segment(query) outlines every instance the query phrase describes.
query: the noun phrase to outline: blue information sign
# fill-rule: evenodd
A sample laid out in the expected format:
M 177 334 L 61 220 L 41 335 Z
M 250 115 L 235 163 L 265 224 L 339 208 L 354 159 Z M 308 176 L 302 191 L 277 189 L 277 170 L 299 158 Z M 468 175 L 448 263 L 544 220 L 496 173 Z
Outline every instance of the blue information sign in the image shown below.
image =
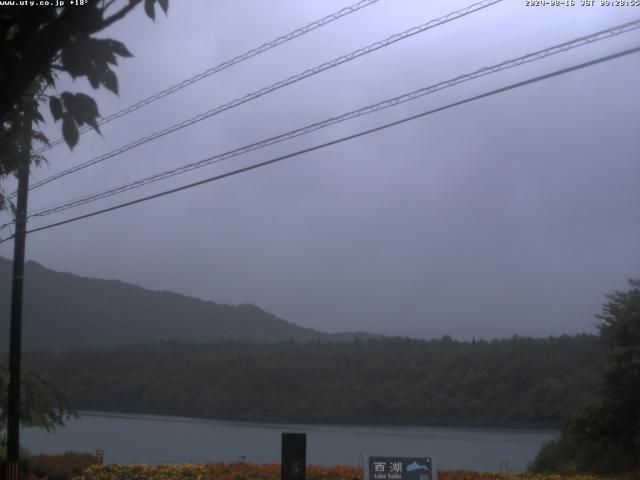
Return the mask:
M 368 459 L 368 480 L 437 480 L 434 470 L 433 462 L 430 457 L 384 457 L 370 456 Z

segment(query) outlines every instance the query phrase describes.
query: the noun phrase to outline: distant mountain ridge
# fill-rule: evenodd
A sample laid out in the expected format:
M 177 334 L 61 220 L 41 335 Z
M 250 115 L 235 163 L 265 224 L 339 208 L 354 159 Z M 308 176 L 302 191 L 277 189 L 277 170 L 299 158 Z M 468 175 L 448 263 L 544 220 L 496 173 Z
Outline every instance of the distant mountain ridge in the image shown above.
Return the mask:
M 235 305 L 219 304 L 167 291 L 155 291 L 119 281 L 88 278 L 68 273 L 57 272 L 46 268 L 36 262 L 28 261 L 25 265 L 23 344 L 25 348 L 55 350 L 84 347 L 109 347 L 127 344 L 156 342 L 166 340 L 209 342 L 224 338 L 253 342 L 302 341 L 350 341 L 356 338 L 375 338 L 378 336 L 364 332 L 330 334 L 302 327 L 282 319 L 251 304 Z M 0 351 L 7 349 L 9 325 L 12 262 L 0 256 Z

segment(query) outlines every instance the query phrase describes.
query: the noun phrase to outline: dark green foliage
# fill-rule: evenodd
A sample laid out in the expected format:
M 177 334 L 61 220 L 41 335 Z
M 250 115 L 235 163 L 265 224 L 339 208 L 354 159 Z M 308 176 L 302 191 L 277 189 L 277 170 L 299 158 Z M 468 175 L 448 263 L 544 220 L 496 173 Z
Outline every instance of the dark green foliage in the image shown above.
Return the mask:
M 200 344 L 171 342 L 97 350 L 77 350 L 55 353 L 38 352 L 26 355 L 25 361 L 30 368 L 43 373 L 62 389 L 77 409 L 164 414 L 229 419 L 303 422 L 491 426 L 549 426 L 559 424 L 570 409 L 581 403 L 595 385 L 602 356 L 594 335 L 540 339 L 518 338 L 470 343 L 451 340 L 422 341 L 397 338 L 339 343 L 249 343 L 234 341 Z
M 74 414 L 68 402 L 58 390 L 40 376 L 32 372 L 27 372 L 22 376 L 21 385 L 20 420 L 23 427 L 38 427 L 48 431 L 53 431 L 57 427 L 63 426 L 66 419 Z M 7 424 L 7 405 L 8 369 L 0 364 L 0 437 L 2 437 Z
M 111 39 L 98 39 L 85 36 L 79 36 L 69 40 L 63 49 L 61 55 L 61 66 L 73 78 L 81 76 L 86 76 L 93 88 L 96 89 L 101 85 L 113 92 L 117 94 L 117 88 L 113 88 L 103 80 L 108 73 L 115 75 L 110 65 L 117 65 L 116 55 L 118 51 L 122 51 L 122 46 L 126 52 L 125 56 L 132 56 L 124 45 Z
M 553 472 L 563 474 L 575 474 L 577 470 L 577 466 L 574 460 L 577 452 L 577 445 L 571 441 L 564 440 L 560 441 L 552 441 L 545 444 L 538 453 L 529 468 L 533 472 Z
M 58 74 L 68 74 L 73 78 L 86 77 L 93 88 L 103 87 L 118 95 L 118 79 L 111 66 L 117 65 L 117 57 L 132 57 L 124 43 L 111 39 L 102 39 L 91 37 L 123 18 L 144 0 L 130 0 L 126 2 L 106 2 L 88 1 L 80 8 L 70 5 L 53 8 L 0 8 L 0 120 L 0 178 L 10 174 L 16 174 L 19 164 L 24 162 L 24 155 L 16 155 L 16 145 L 22 142 L 24 131 L 21 127 L 25 113 L 32 109 L 31 104 L 39 101 L 34 89 L 42 96 L 46 87 L 55 86 Z M 62 132 L 64 140 L 72 148 L 78 143 L 79 127 L 86 124 L 98 131 L 98 109 L 92 98 L 85 95 L 63 92 L 60 97 L 51 94 L 49 104 L 54 121 L 62 120 Z M 145 9 L 150 18 L 155 19 L 154 6 L 157 2 L 166 14 L 168 9 L 168 0 L 145 0 Z M 0 187 L 0 211 L 8 206 Z M 34 132 L 32 139 L 47 140 L 41 132 Z M 44 121 L 42 115 L 36 111 L 32 116 L 35 121 Z
M 30 456 L 25 462 L 26 470 L 30 475 L 29 479 L 64 480 L 70 480 L 81 475 L 87 468 L 96 463 L 95 457 L 91 454 L 85 453 L 68 452 L 60 455 L 38 455 Z
M 60 455 L 30 455 L 25 449 L 20 449 L 20 465 L 19 469 L 21 477 L 26 479 L 33 480 L 41 479 L 46 480 L 71 480 L 81 475 L 83 471 L 95 463 L 95 457 L 87 453 L 68 452 Z M 6 465 L 6 444 L 0 441 L 0 480 L 5 479 Z
M 431 341 L 392 339 L 377 342 L 357 337 L 353 343 L 329 343 L 337 340 L 354 339 L 354 335 L 331 335 L 298 327 L 251 305 L 238 306 L 220 305 L 167 292 L 154 292 L 120 282 L 89 279 L 48 270 L 30 261 L 26 267 L 24 339 L 27 347 L 50 350 L 84 346 L 112 347 L 126 342 L 143 344 L 171 339 L 206 342 L 235 338 L 246 342 L 228 340 L 210 344 L 165 343 L 101 350 L 78 350 L 27 355 L 26 362 L 63 391 L 75 408 L 260 420 L 278 420 L 353 423 L 390 423 L 468 425 L 558 425 L 570 409 L 588 398 L 596 383 L 603 360 L 603 348 L 592 335 L 543 339 L 515 338 L 507 340 L 459 342 L 448 337 Z M 10 262 L 0 258 L 0 292 L 9 292 Z M 0 314 L 8 315 L 8 297 L 0 297 Z M 280 342 L 252 344 L 251 341 Z
M 0 87 L 4 93 L 0 105 L 0 122 L 10 121 L 14 112 L 22 110 L 20 98 L 33 82 L 42 77 L 51 85 L 55 85 L 56 75 L 52 72 L 64 72 L 74 78 L 86 76 L 93 88 L 104 87 L 117 94 L 117 80 L 110 66 L 117 65 L 116 56 L 127 57 L 132 56 L 124 44 L 116 40 L 91 37 L 123 18 L 144 0 L 131 0 L 125 5 L 109 2 L 89 2 L 80 9 L 70 6 L 45 9 L 3 9 L 0 13 L 0 57 L 2 68 L 0 72 Z M 149 18 L 155 19 L 154 4 L 158 3 L 166 15 L 168 8 L 168 0 L 145 0 L 144 7 Z
M 62 117 L 62 132 L 66 142 L 67 142 L 71 149 L 77 144 L 79 138 L 79 134 L 78 129 L 71 114 L 66 112 Z
M 37 125 L 43 121 L 43 117 L 38 111 L 39 104 L 43 102 L 46 97 L 43 93 L 45 87 L 42 81 L 40 84 L 34 83 L 30 88 L 26 90 L 21 102 L 24 108 L 23 112 L 15 112 L 10 122 L 0 122 L 0 179 L 13 174 L 17 174 L 27 155 L 25 149 L 29 148 L 33 141 L 48 144 L 48 139 L 42 132 L 36 129 Z M 13 210 L 14 206 L 12 201 L 6 201 L 3 189 L 0 185 L 0 211 L 7 208 Z M 45 161 L 43 156 L 30 154 L 30 166 L 37 166 Z M 25 134 L 28 130 L 27 125 L 30 125 L 30 138 L 25 138 Z
M 49 101 L 51 113 L 53 117 L 56 121 L 62 118 L 63 112 L 62 102 L 61 101 L 58 97 L 52 96 Z
M 600 327 L 601 341 L 606 349 L 606 364 L 597 402 L 578 410 L 564 425 L 561 437 L 558 441 L 544 447 L 530 468 L 536 472 L 563 471 L 569 466 L 579 472 L 607 473 L 640 472 L 640 280 L 629 280 L 631 288 L 628 292 L 617 292 L 607 296 L 609 302 L 603 306 L 603 313 L 597 317 L 602 321 Z
M 81 93 L 75 94 L 65 92 L 59 97 L 61 98 L 50 96 L 50 108 L 55 120 L 62 119 L 62 129 L 64 138 L 72 149 L 77 143 L 79 136 L 78 127 L 82 126 L 86 124 L 91 126 L 95 131 L 100 132 L 98 124 L 96 119 L 100 116 L 96 102 L 89 96 Z M 117 92 L 117 82 L 116 84 L 116 94 Z
M 133 56 L 123 43 L 113 39 L 101 39 L 91 37 L 87 32 L 80 30 L 69 36 L 60 49 L 59 62 L 52 63 L 50 68 L 67 73 L 74 79 L 85 76 L 94 90 L 103 87 L 117 95 L 119 89 L 117 76 L 111 67 L 118 64 L 117 57 L 129 57 Z M 99 132 L 97 120 L 100 116 L 96 103 L 92 98 L 84 94 L 72 94 L 64 91 L 60 97 L 50 96 L 50 108 L 55 121 L 62 119 L 62 134 L 67 144 L 72 148 L 77 144 L 79 136 L 79 128 L 86 124 Z M 97 3 L 90 6 L 95 10 L 89 14 L 94 16 L 96 25 L 91 32 L 100 31 L 109 21 L 105 14 L 106 9 L 100 7 Z M 156 0 L 146 0 L 145 9 L 149 17 L 154 19 L 153 4 Z M 63 103 L 65 112 L 61 112 Z M 52 22 L 59 19 L 53 17 Z
M 168 0 L 145 0 L 145 4 L 144 6 L 146 14 L 153 20 L 155 20 L 155 4 L 158 3 L 165 14 L 167 14 L 169 4 Z
M 111 51 L 115 54 L 122 57 L 132 57 L 133 55 L 122 42 L 117 41 L 110 38 L 109 42 Z
M 73 94 L 66 92 L 61 95 L 64 104 L 65 110 L 72 116 L 74 121 L 80 126 L 88 124 L 97 131 L 99 131 L 99 127 L 95 119 L 100 116 L 96 102 L 89 96 L 81 93 Z
M 605 372 L 601 411 L 601 434 L 609 438 L 614 445 L 625 450 L 634 450 L 638 456 L 638 466 L 640 466 L 640 280 L 630 280 L 631 289 L 626 292 L 616 292 L 607 297 L 609 301 L 604 307 L 603 312 L 599 317 L 602 321 L 600 328 L 602 339 L 606 343 L 608 364 Z

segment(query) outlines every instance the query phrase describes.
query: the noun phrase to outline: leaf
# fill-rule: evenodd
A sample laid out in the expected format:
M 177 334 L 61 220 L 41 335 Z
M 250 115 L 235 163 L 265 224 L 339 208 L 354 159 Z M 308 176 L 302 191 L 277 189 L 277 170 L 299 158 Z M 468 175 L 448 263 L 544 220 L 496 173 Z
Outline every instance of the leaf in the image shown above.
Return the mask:
M 113 65 L 117 65 L 117 60 L 113 52 L 108 44 L 106 44 L 106 47 L 102 53 L 105 62 Z
M 90 38 L 87 46 L 89 47 L 86 51 L 86 53 L 91 59 L 96 64 L 101 68 L 105 68 L 107 63 L 117 65 L 117 63 L 110 40 L 106 39 L 96 39 Z
M 46 80 L 47 86 L 54 86 L 55 82 L 54 76 L 51 71 L 47 70 L 41 73 L 42 77 Z
M 117 61 L 111 40 L 107 39 L 97 39 L 86 36 L 81 36 L 69 41 L 62 50 L 61 59 L 61 65 L 62 69 L 68 72 L 74 79 L 81 76 L 86 76 L 94 89 L 100 86 L 100 79 L 104 71 L 109 69 L 109 64 L 116 65 Z
M 38 110 L 34 110 L 33 114 L 33 120 L 35 123 L 44 122 L 44 119 L 41 114 Z
M 44 156 L 40 155 L 32 155 L 30 158 L 31 163 L 35 166 L 38 167 L 44 164 L 48 163 L 46 158 Z
M 70 39 L 62 49 L 60 60 L 62 65 L 62 69 L 69 73 L 70 76 L 74 79 L 79 76 L 86 75 L 86 72 L 91 68 L 87 61 L 86 56 L 82 54 L 82 48 L 77 43 L 82 43 L 83 39 Z
M 79 92 L 76 96 L 78 102 L 83 105 L 83 107 L 87 113 L 87 115 L 94 118 L 101 116 L 98 109 L 97 104 L 93 98 L 88 95 Z
M 49 102 L 51 112 L 53 117 L 55 121 L 58 121 L 63 115 L 63 109 L 62 104 L 59 98 L 54 96 L 51 96 Z
M 74 108 L 74 101 L 75 99 L 73 94 L 65 91 L 61 94 L 61 98 L 64 105 L 65 110 L 70 113 L 71 113 Z
M 169 5 L 169 1 L 167 0 L 157 0 L 158 3 L 162 9 L 165 14 L 166 16 L 167 14 Z
M 100 133 L 100 132 L 96 118 L 100 116 L 96 102 L 93 98 L 83 93 L 71 94 L 65 91 L 62 95 L 65 108 L 73 117 L 76 123 L 80 126 L 87 124 Z
M 87 78 L 91 84 L 92 88 L 96 89 L 99 88 L 100 84 L 100 74 L 96 71 L 95 70 L 87 73 Z
M 70 113 L 65 113 L 63 116 L 62 131 L 63 137 L 65 141 L 72 150 L 78 142 L 79 136 L 78 129 L 76 124 L 73 118 Z
M 118 95 L 118 82 L 116 74 L 112 70 L 108 69 L 102 73 L 100 81 L 107 89 Z
M 32 132 L 32 140 L 38 141 L 46 145 L 49 145 L 49 141 L 47 137 L 40 131 L 35 130 L 33 131 Z
M 83 112 L 83 121 L 92 127 L 96 132 L 101 133 L 98 125 L 97 118 L 100 117 L 99 111 L 96 103 L 94 99 L 87 95 L 79 93 L 77 94 L 78 100 L 82 106 Z
M 124 43 L 120 42 L 116 40 L 111 39 L 109 40 L 112 51 L 117 55 L 123 57 L 133 57 L 133 55 L 127 48 Z
M 154 4 L 156 0 L 145 0 L 144 8 L 146 13 L 148 17 L 155 21 L 155 15 Z

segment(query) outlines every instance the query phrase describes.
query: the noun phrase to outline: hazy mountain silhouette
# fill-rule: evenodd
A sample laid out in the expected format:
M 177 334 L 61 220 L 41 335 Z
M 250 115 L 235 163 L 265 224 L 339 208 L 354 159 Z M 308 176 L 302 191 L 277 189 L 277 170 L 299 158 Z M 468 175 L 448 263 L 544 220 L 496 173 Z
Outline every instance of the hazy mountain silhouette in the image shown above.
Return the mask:
M 329 334 L 298 326 L 277 317 L 252 304 L 235 305 L 219 304 L 167 291 L 154 291 L 120 281 L 95 279 L 50 270 L 35 262 L 27 261 L 25 267 L 23 345 L 27 348 L 62 349 L 80 347 L 112 346 L 135 343 L 145 343 L 171 339 L 201 342 L 206 342 L 222 338 L 267 342 L 290 340 L 299 341 L 351 341 L 355 337 L 376 337 L 367 333 L 345 333 Z M 0 351 L 8 349 L 8 342 L 12 262 L 0 256 Z

